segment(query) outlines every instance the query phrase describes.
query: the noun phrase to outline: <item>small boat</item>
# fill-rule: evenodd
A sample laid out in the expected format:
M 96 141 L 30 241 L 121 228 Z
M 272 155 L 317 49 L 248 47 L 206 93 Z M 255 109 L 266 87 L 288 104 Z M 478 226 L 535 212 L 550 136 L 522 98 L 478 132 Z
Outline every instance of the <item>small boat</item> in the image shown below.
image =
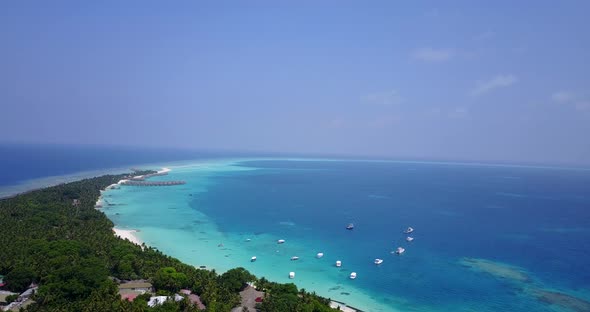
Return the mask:
M 290 258 L 292 259 L 290 260 L 294 261 L 299 259 L 299 257 L 298 256 L 294 256 Z
M 336 267 L 341 267 L 342 264 L 340 260 L 336 261 Z
M 405 250 L 403 247 L 398 247 L 395 252 L 395 254 L 401 255 L 402 254 L 406 251 Z
M 279 244 L 281 244 L 285 243 L 285 240 L 284 239 L 281 239 L 277 240 L 278 245 Z
M 414 232 L 413 231 L 415 230 L 411 227 L 409 227 L 403 232 L 407 234 Z
M 322 258 L 324 255 L 324 254 L 320 252 L 321 253 L 317 253 L 316 257 L 318 258 Z
M 374 260 L 374 263 L 377 265 L 379 265 L 383 263 L 383 259 L 380 259 L 378 258 Z
M 409 236 L 406 238 L 406 241 L 411 242 L 415 239 L 414 238 Z
M 292 279 L 295 277 L 295 272 L 289 272 L 289 278 Z
M 354 225 L 355 224 L 351 223 L 345 228 L 348 230 L 353 230 L 354 229 Z
M 350 275 L 350 279 L 356 279 L 357 275 L 357 273 L 356 272 L 352 272 Z
M 252 240 L 249 238 L 248 238 L 244 241 L 249 242 Z
M 256 258 L 258 257 L 254 256 L 252 257 L 251 258 L 251 262 L 254 262 L 258 259 Z

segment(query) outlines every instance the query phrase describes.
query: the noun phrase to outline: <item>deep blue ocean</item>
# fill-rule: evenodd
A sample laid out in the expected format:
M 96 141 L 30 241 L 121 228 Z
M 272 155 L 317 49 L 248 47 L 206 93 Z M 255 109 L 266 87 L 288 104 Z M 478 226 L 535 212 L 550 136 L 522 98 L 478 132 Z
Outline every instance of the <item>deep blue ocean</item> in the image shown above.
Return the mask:
M 11 185 L 28 180 L 45 177 L 71 174 L 86 171 L 92 171 L 104 169 L 119 168 L 128 169 L 129 166 L 163 162 L 169 162 L 210 157 L 219 157 L 220 153 L 200 151 L 193 151 L 174 149 L 91 146 L 61 145 L 26 144 L 0 144 L 0 186 Z
M 590 171 L 518 167 L 427 163 L 346 161 L 248 161 L 240 164 L 257 170 L 231 172 L 214 176 L 208 191 L 193 201 L 194 207 L 215 220 L 222 232 L 272 234 L 322 245 L 324 252 L 346 258 L 346 267 L 357 270 L 362 277 L 354 281 L 355 286 L 371 293 L 374 299 L 405 310 L 532 311 L 588 311 L 590 304 L 575 298 L 589 299 L 590 287 Z M 402 231 L 408 226 L 413 226 L 415 240 L 408 244 Z M 407 252 L 401 256 L 391 255 L 390 250 L 403 245 Z M 371 261 L 378 256 L 386 261 L 377 268 Z M 348 232 L 343 228 L 353 221 L 356 229 Z M 552 297 L 545 291 L 553 291 L 560 294 Z
M 244 266 L 255 273 L 283 282 L 292 281 L 322 295 L 354 304 L 369 311 L 590 311 L 590 171 L 579 169 L 446 163 L 331 160 L 235 160 L 229 165 L 173 166 L 179 160 L 221 157 L 211 153 L 138 149 L 53 146 L 0 146 L 0 185 L 9 185 L 36 178 L 100 169 L 129 167 L 149 163 L 172 164 L 170 175 L 161 179 L 186 179 L 187 185 L 168 188 L 142 188 L 124 187 L 106 192 L 104 199 L 116 205 L 103 210 L 119 227 L 141 229 L 140 238 L 167 253 L 189 263 L 226 267 Z M 408 243 L 402 231 L 410 225 L 415 229 L 413 242 Z M 402 256 L 391 254 L 399 245 L 407 249 Z M 290 270 L 297 270 L 297 279 L 289 280 L 285 274 Z M 313 257 L 319 250 L 327 255 L 320 261 Z M 344 262 L 339 270 L 332 265 L 336 258 Z M 252 264 L 248 260 L 251 255 L 258 255 L 260 260 Z M 347 279 L 351 271 L 359 272 L 356 280 Z M 374 258 L 385 259 L 381 266 L 373 265 Z M 302 258 L 299 262 L 288 261 L 296 253 Z M 287 239 L 287 243 L 277 247 L 277 238 Z M 356 224 L 353 231 L 344 230 L 350 222 Z M 222 240 L 226 248 L 216 248 Z

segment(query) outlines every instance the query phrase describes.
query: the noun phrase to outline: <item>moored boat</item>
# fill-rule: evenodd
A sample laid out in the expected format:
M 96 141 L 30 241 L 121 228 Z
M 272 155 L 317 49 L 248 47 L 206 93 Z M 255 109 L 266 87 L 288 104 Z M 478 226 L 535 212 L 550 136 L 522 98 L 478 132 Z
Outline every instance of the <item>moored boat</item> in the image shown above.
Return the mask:
M 383 259 L 380 259 L 378 258 L 374 260 L 374 263 L 377 265 L 379 265 L 383 263 Z
M 295 272 L 289 272 L 289 278 L 291 279 L 295 278 Z
M 319 254 L 318 252 L 316 256 L 317 258 L 321 258 L 325 255 L 321 252 Z
M 347 225 L 346 229 L 349 230 L 353 230 L 354 229 L 354 225 L 355 224 L 351 223 Z
M 402 254 L 406 251 L 405 250 L 403 247 L 398 247 L 395 252 L 395 254 L 401 255 Z
M 413 231 L 415 230 L 411 227 L 409 227 L 403 232 L 407 234 L 414 232 Z
M 285 243 L 285 240 L 284 239 L 281 239 L 277 240 L 278 245 L 279 244 L 281 244 Z
M 409 236 L 407 238 L 406 236 L 406 241 L 411 242 L 415 239 L 414 238 Z
M 258 257 L 254 256 L 252 257 L 251 258 L 251 262 L 254 262 L 258 259 L 256 258 Z
M 342 264 L 340 260 L 337 260 L 335 265 L 337 266 L 335 267 L 341 267 Z
M 291 257 L 291 259 L 292 261 L 297 260 L 300 258 L 298 256 L 295 256 Z
M 352 272 L 350 275 L 350 279 L 356 279 L 357 277 L 357 273 L 356 272 Z

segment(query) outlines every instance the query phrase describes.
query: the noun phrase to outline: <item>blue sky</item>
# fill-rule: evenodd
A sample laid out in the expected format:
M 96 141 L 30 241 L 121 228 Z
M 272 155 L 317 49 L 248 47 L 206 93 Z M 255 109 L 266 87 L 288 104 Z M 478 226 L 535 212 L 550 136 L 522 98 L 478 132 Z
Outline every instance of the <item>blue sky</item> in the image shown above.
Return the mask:
M 548 163 L 590 164 L 590 28 L 587 21 L 589 1 L 370 1 L 243 1 L 239 2 L 61 1 L 4 1 L 0 3 L 0 142 L 72 143 L 196 148 L 388 157 Z

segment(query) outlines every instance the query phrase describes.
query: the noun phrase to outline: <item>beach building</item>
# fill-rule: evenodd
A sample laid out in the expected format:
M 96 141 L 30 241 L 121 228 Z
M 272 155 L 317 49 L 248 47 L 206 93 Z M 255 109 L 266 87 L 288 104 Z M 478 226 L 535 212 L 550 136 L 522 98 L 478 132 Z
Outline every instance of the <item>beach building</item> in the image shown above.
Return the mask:
M 262 302 L 265 294 L 264 292 L 256 290 L 256 289 L 253 285 L 249 283 L 247 287 L 240 292 L 241 300 L 241 305 L 237 307 L 233 309 L 232 308 L 232 312 L 242 312 L 245 308 L 249 311 L 253 312 L 257 311 L 255 308 L 256 304 Z
M 160 305 L 164 303 L 168 298 L 167 296 L 152 296 L 154 297 L 150 297 L 150 299 L 147 304 L 148 304 L 149 307 L 155 307 L 156 305 Z
M 197 308 L 201 310 L 205 310 L 207 308 L 206 307 L 202 302 L 199 296 L 195 294 L 193 294 L 191 290 L 185 289 L 181 289 L 180 292 L 183 295 L 187 296 L 189 300 L 193 305 L 197 306 Z
M 156 296 L 150 297 L 150 299 L 147 304 L 148 304 L 149 307 L 155 307 L 156 305 L 160 305 L 167 301 L 168 300 L 173 300 L 178 302 L 179 301 L 183 300 L 183 297 L 177 294 L 175 294 L 174 297 L 164 296 Z
M 199 296 L 195 294 L 190 294 L 188 297 L 191 302 L 192 303 L 197 306 L 197 308 L 201 310 L 205 310 L 206 308 L 206 307 L 202 302 Z
M 125 282 L 123 283 L 118 286 L 120 292 L 123 291 L 131 291 L 138 292 L 141 294 L 148 292 L 153 292 L 153 288 L 152 284 L 144 280 L 133 280 L 135 281 L 131 281 Z
M 153 293 L 154 291 L 152 284 L 146 281 L 142 280 L 133 280 L 135 281 L 130 281 L 123 283 L 118 286 L 119 290 L 119 294 L 123 300 L 133 301 L 136 297 L 142 294 L 147 293 Z
M 131 292 L 133 293 L 129 293 L 119 294 L 121 295 L 121 299 L 124 300 L 130 301 L 134 301 L 136 297 L 140 295 L 139 293 L 135 293 Z

